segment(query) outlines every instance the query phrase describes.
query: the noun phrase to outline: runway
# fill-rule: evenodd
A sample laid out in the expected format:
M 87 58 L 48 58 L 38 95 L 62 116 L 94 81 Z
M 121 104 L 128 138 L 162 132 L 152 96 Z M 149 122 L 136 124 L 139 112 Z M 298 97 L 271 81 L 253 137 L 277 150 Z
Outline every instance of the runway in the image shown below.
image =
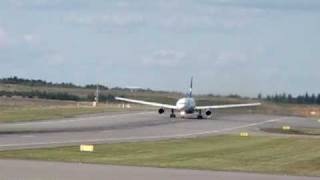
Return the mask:
M 101 165 L 69 163 L 34 161 L 16 160 L 0 160 L 0 167 L 1 179 L 7 180 L 18 179 L 30 180 L 39 179 L 46 179 L 51 180 L 60 179 L 58 180 L 71 179 L 83 180 L 92 179 L 103 179 L 122 180 L 126 179 L 135 180 L 147 179 L 160 180 L 166 179 L 183 180 L 195 180 L 193 179 L 210 180 L 214 179 L 223 180 L 237 179 L 240 180 L 283 180 L 315 180 L 319 177 L 306 177 L 284 176 L 235 172 L 219 172 L 211 171 L 189 170 L 179 169 L 157 168 L 142 167 L 122 166 Z
M 317 120 L 294 117 L 247 114 L 238 114 L 234 115 L 220 114 L 214 119 L 181 119 L 183 118 L 169 119 L 168 114 L 160 115 L 155 112 L 136 112 L 134 113 L 110 113 L 94 115 L 89 115 L 75 118 L 33 122 L 13 123 L 2 123 L 0 126 L 0 150 L 46 147 L 72 145 L 76 145 L 84 143 L 107 143 L 166 139 L 175 138 L 183 138 L 234 133 L 239 134 L 240 132 L 247 131 L 251 134 L 261 134 L 260 128 L 269 127 L 280 127 L 284 125 L 289 125 L 293 127 L 315 127 L 320 128 L 320 124 Z M 1 168 L 0 173 L 2 179 L 99 179 L 178 179 L 182 179 L 186 180 L 191 179 L 214 179 L 227 180 L 234 179 L 253 180 L 258 179 L 265 180 L 269 179 L 282 180 L 311 180 L 319 178 L 307 177 L 283 176 L 233 172 L 222 172 L 157 168 L 118 166 L 85 164 L 15 160 L 0 160 L 0 164 Z
M 258 130 L 262 127 L 280 127 L 283 125 L 290 125 L 294 127 L 316 127 L 320 128 L 320 123 L 314 120 L 295 117 L 287 117 L 264 115 L 245 114 L 241 115 L 219 115 L 214 119 L 205 119 L 201 120 L 195 119 L 183 119 L 181 118 L 171 119 L 167 115 L 160 115 L 155 112 L 137 112 L 133 113 L 111 113 L 96 115 L 85 116 L 76 118 L 35 122 L 13 123 L 3 123 L 0 127 L 0 150 L 57 146 L 74 145 L 85 143 L 106 143 L 149 140 L 154 140 L 176 138 L 183 138 L 219 134 L 238 133 L 244 131 L 248 131 L 252 133 L 263 133 Z

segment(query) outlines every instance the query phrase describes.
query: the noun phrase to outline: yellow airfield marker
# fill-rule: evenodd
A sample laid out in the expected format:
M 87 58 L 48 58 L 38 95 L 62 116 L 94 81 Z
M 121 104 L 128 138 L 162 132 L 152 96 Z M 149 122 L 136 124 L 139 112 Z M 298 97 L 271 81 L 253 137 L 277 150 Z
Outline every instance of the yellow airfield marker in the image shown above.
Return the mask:
M 318 122 L 320 122 L 320 119 L 318 119 Z
M 93 152 L 94 150 L 94 145 L 86 145 L 82 144 L 81 146 L 80 144 L 80 151 L 83 152 Z
M 240 135 L 242 137 L 248 137 L 249 135 L 249 133 L 247 132 L 241 132 Z
M 284 126 L 283 125 L 282 130 L 290 130 L 292 128 L 289 126 Z

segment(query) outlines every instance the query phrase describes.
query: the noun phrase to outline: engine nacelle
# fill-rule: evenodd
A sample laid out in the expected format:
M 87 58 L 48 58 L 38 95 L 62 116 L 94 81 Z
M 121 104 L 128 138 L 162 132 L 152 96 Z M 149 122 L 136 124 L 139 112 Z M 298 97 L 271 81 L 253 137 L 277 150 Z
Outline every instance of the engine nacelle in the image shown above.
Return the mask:
M 208 110 L 208 111 L 205 112 L 206 116 L 210 116 L 212 113 L 212 112 Z
M 158 111 L 159 114 L 162 114 L 166 111 L 162 108 L 160 108 Z

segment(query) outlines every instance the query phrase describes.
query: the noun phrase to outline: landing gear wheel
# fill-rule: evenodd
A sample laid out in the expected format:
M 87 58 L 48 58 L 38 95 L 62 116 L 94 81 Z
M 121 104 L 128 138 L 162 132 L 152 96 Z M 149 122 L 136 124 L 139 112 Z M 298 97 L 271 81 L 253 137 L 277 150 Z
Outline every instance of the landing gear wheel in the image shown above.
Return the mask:
M 171 118 L 176 118 L 176 115 L 174 113 L 174 109 L 171 109 L 170 119 Z
M 202 113 L 200 109 L 199 111 L 199 115 L 198 113 L 197 119 L 203 119 Z

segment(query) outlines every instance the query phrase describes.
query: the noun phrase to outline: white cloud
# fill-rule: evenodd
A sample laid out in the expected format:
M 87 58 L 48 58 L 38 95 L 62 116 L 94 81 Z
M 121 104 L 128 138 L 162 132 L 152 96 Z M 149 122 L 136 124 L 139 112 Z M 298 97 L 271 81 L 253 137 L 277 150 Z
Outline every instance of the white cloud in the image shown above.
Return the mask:
M 155 13 L 154 16 L 149 17 L 149 23 L 153 23 L 161 27 L 166 28 L 172 30 L 183 31 L 206 30 L 236 30 L 247 27 L 258 20 L 262 17 L 265 17 L 266 13 L 264 10 L 258 9 L 250 9 L 239 7 L 224 7 L 204 6 L 198 4 L 197 8 L 192 12 L 179 10 L 174 11 L 170 11 L 167 16 L 158 16 Z
M 219 64 L 223 65 L 238 64 L 242 64 L 255 62 L 259 62 L 259 59 L 266 55 L 265 48 L 261 46 L 255 46 L 257 47 L 245 48 L 244 48 L 236 50 L 231 50 L 227 51 L 225 50 L 218 53 L 217 54 L 216 59 L 216 63 Z
M 222 64 L 234 63 L 236 62 L 240 63 L 244 63 L 250 60 L 249 59 L 249 58 L 247 54 L 243 52 L 223 52 L 219 54 L 217 58 L 217 63 Z
M 72 9 L 72 5 L 74 7 L 77 7 L 81 2 L 82 1 L 77 2 L 77 1 L 70 0 L 66 1 L 62 0 L 34 0 L 30 1 L 20 0 L 10 0 L 11 5 L 12 5 L 17 8 L 27 9 L 46 10 L 51 10 L 49 9 L 55 10 Z
M 29 34 L 24 34 L 22 37 L 22 41 L 26 44 L 33 47 L 39 47 L 39 46 L 41 42 L 40 36 L 34 33 L 27 33 Z
M 0 27 L 0 48 L 3 47 L 5 47 L 8 43 L 8 37 L 6 32 Z
M 23 37 L 24 40 L 28 42 L 30 42 L 34 40 L 34 36 L 31 34 L 25 34 Z
M 87 15 L 73 14 L 69 15 L 65 18 L 65 22 L 78 25 L 87 25 L 98 26 L 103 25 L 101 26 L 117 27 L 121 27 L 134 26 L 140 24 L 144 22 L 144 18 L 140 15 L 136 14 L 120 13 L 116 13 L 118 14 L 93 14 Z
M 311 11 L 316 10 L 317 12 L 320 8 L 320 2 L 317 0 L 310 0 L 306 1 L 298 0 L 283 0 L 279 1 L 261 0 L 257 1 L 247 0 L 219 0 L 221 1 L 203 0 L 205 1 L 200 1 L 206 5 L 218 6 L 227 7 L 241 7 L 249 9 L 249 8 L 256 9 L 278 10 L 292 10 L 307 11 Z
M 64 57 L 61 53 L 57 52 L 48 52 L 48 54 L 46 54 L 44 58 L 50 66 L 51 65 L 61 65 L 65 62 L 65 58 Z
M 129 2 L 125 1 L 118 1 L 114 4 L 118 7 L 126 8 L 129 7 L 130 3 L 129 5 Z
M 181 52 L 173 50 L 161 50 L 154 52 L 151 57 L 149 57 L 143 58 L 143 63 L 147 64 L 148 65 L 152 65 L 169 66 L 174 66 L 179 64 L 183 62 L 186 58 L 186 54 L 183 52 Z

